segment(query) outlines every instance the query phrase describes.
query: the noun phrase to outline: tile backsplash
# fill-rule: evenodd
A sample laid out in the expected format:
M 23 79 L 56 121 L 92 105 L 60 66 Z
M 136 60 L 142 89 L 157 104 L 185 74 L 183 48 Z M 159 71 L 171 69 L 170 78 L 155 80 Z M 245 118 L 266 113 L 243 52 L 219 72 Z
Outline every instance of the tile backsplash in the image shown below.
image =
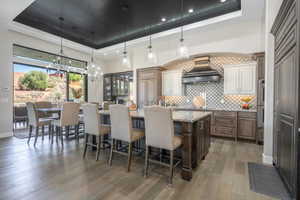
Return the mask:
M 223 77 L 220 82 L 210 83 L 200 83 L 191 85 L 187 85 L 183 87 L 183 91 L 184 95 L 182 96 L 169 96 L 165 97 L 165 101 L 170 104 L 174 104 L 178 106 L 192 106 L 192 102 L 195 97 L 200 96 L 204 98 L 206 103 L 206 108 L 209 109 L 239 110 L 241 110 L 241 105 L 242 103 L 240 99 L 246 96 L 238 95 L 224 95 L 224 82 Z M 252 56 L 211 56 L 210 60 L 211 62 L 211 67 L 218 71 L 222 76 L 224 72 L 223 66 L 227 64 L 240 64 L 249 62 L 253 61 Z M 173 68 L 181 68 L 186 71 L 192 70 L 193 66 L 193 61 L 186 61 L 181 63 L 177 63 L 176 66 L 167 66 Z M 252 105 L 252 109 L 256 109 L 256 96 L 251 96 L 253 100 L 249 103 Z

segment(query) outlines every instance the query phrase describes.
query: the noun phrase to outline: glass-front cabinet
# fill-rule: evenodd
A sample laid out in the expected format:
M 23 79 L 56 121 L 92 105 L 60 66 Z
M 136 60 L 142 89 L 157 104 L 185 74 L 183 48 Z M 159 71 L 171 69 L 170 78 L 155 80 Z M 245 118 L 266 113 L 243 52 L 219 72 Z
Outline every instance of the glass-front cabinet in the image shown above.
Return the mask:
M 118 98 L 123 97 L 121 98 L 129 97 L 131 92 L 130 86 L 132 85 L 133 79 L 133 74 L 132 70 L 127 72 L 113 73 L 109 74 L 105 74 L 103 79 L 104 95 L 103 93 L 104 101 L 116 101 Z

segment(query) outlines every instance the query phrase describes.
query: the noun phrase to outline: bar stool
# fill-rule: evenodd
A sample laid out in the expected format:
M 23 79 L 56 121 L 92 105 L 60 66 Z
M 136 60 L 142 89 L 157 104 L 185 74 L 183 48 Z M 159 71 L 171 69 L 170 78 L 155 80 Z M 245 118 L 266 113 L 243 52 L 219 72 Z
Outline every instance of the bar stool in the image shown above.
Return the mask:
M 100 152 L 101 146 L 101 142 L 103 138 L 103 136 L 109 134 L 110 132 L 110 126 L 108 125 L 101 124 L 101 122 L 99 112 L 99 108 L 98 104 L 97 104 L 87 103 L 89 104 L 85 104 L 82 106 L 83 112 L 83 119 L 85 126 L 85 145 L 84 149 L 83 158 L 87 157 L 86 156 L 87 146 L 92 146 L 97 148 L 96 161 L 100 160 L 99 159 Z M 88 143 L 89 136 L 94 136 L 98 137 L 98 143 L 97 145 L 90 143 Z
M 139 140 L 144 137 L 145 134 L 143 129 L 134 129 L 132 126 L 132 120 L 130 116 L 129 108 L 127 106 L 123 105 L 110 105 L 109 110 L 110 110 L 111 130 L 111 134 L 112 142 L 109 160 L 109 165 L 111 166 L 112 165 L 112 161 L 113 153 L 125 154 L 115 149 L 116 148 L 115 141 L 124 141 L 129 143 L 127 156 L 128 156 L 127 166 L 127 170 L 129 173 L 131 164 L 132 156 L 132 143 Z
M 30 141 L 33 129 L 34 127 L 36 132 L 35 137 L 34 146 L 36 145 L 39 133 L 39 129 L 40 127 L 49 126 L 49 134 L 52 130 L 52 126 L 51 124 L 53 120 L 51 119 L 43 118 L 39 118 L 39 116 L 37 112 L 35 104 L 31 102 L 27 102 L 26 104 L 28 117 L 29 131 L 29 135 L 27 143 L 31 142 Z M 44 135 L 44 132 L 43 133 Z
M 61 141 L 62 147 L 63 145 L 63 133 L 62 128 L 65 127 L 75 126 L 76 128 L 75 134 L 77 139 L 77 141 L 79 141 L 78 130 L 79 118 L 80 104 L 78 103 L 70 102 L 63 103 L 62 108 L 62 109 L 59 120 L 55 120 L 54 119 L 53 124 L 56 128 L 56 132 L 57 140 L 59 135 L 60 135 Z M 53 143 L 54 132 L 52 135 L 52 140 L 51 142 Z
M 173 174 L 174 169 L 180 162 L 179 160 L 174 166 L 174 151 L 181 146 L 182 140 L 180 136 L 174 136 L 174 123 L 172 119 L 172 111 L 171 109 L 155 106 L 150 107 L 144 107 L 145 130 L 146 136 L 146 146 L 145 165 L 144 176 L 147 177 L 148 171 L 149 162 L 151 162 L 164 165 L 169 167 L 170 172 L 169 173 L 169 184 L 172 184 Z M 170 152 L 170 163 L 168 164 L 163 163 L 153 160 L 149 159 L 149 147 L 153 147 L 171 151 Z

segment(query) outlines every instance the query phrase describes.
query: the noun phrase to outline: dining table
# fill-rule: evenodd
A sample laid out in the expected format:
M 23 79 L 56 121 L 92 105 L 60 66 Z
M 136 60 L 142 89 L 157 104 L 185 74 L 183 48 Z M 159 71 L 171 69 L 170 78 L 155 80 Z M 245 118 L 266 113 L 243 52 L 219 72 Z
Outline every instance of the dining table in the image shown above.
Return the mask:
M 181 153 L 182 166 L 181 169 L 181 175 L 182 179 L 189 181 L 193 178 L 193 170 L 197 167 L 201 160 L 205 159 L 205 158 L 209 151 L 210 145 L 211 119 L 212 112 L 198 111 L 187 111 L 182 110 L 178 111 L 174 110 L 172 113 L 173 122 L 181 126 L 180 130 L 180 134 L 183 140 L 182 144 Z M 135 111 L 130 111 L 130 115 L 132 119 L 137 120 L 144 121 L 144 110 L 137 110 Z M 55 113 L 60 114 L 62 108 L 55 107 L 51 108 L 41 108 L 37 109 L 38 112 L 51 113 Z M 109 110 L 99 110 L 99 115 L 109 118 L 110 114 Z

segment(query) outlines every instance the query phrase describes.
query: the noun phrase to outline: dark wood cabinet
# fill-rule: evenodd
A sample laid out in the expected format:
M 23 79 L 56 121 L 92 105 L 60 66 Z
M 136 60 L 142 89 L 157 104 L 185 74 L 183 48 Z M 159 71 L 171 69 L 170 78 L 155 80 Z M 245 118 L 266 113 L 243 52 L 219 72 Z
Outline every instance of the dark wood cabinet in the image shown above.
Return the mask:
M 218 111 L 214 111 L 213 116 L 212 125 L 212 129 L 211 133 L 213 136 L 217 136 L 235 138 L 236 140 L 237 132 L 237 112 Z
M 125 97 L 130 95 L 130 84 L 132 84 L 133 80 L 133 74 L 132 70 L 127 72 L 113 73 L 109 74 L 105 74 L 103 77 L 103 100 L 106 101 L 117 101 L 115 100 L 119 97 Z
M 238 138 L 244 139 L 255 140 L 256 140 L 256 131 L 257 127 L 256 122 L 256 113 L 254 112 L 238 112 L 238 132 L 237 130 Z
M 236 140 L 239 139 L 256 140 L 257 138 L 257 123 L 256 112 L 246 112 L 240 111 L 242 112 L 222 111 L 213 111 L 211 128 L 212 126 L 211 135 L 214 136 L 219 136 L 223 137 L 232 138 Z
M 272 32 L 275 37 L 275 46 L 274 93 L 274 122 L 273 135 L 274 139 L 273 158 L 274 165 L 275 165 L 285 184 L 290 192 L 293 199 L 299 199 L 299 183 L 300 179 L 299 170 L 300 165 L 299 154 L 299 134 L 298 130 L 299 126 L 299 47 L 299 14 L 300 2 L 295 0 L 284 0 L 272 29 Z
M 138 107 L 141 108 L 144 106 L 158 104 L 159 98 L 161 97 L 162 93 L 162 77 L 161 68 L 157 67 L 152 67 L 154 68 L 139 69 L 137 72 L 137 86 L 138 92 L 137 90 L 138 102 Z

